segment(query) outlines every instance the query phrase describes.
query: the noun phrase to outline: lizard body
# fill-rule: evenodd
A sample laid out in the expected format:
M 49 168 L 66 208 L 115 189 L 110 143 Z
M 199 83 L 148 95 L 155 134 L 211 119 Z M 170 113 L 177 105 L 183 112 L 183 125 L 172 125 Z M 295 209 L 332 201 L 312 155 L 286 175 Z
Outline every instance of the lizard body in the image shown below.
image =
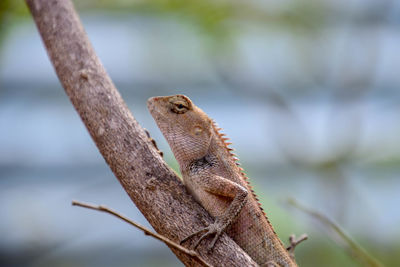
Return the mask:
M 261 266 L 297 266 L 295 262 L 291 257 L 276 234 L 261 207 L 255 194 L 248 182 L 243 170 L 239 165 L 225 136 L 213 121 L 201 109 L 194 105 L 190 99 L 183 95 L 155 97 L 149 99 L 147 104 L 151 114 L 168 142 L 179 164 L 184 183 L 188 190 L 203 207 L 215 218 L 215 222 L 184 239 L 184 241 L 202 232 L 206 232 L 196 241 L 195 248 L 201 240 L 210 235 L 215 235 L 209 247 L 213 247 L 221 233 L 225 231 L 246 253 Z

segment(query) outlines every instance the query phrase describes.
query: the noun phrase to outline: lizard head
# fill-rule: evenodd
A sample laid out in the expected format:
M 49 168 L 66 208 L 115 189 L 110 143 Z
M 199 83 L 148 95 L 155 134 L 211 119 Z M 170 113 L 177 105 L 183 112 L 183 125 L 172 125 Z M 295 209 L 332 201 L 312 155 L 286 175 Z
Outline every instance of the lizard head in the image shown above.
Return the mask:
M 212 131 L 212 121 L 203 111 L 193 104 L 189 98 L 183 95 L 175 95 L 171 96 L 151 97 L 147 102 L 148 109 L 170 146 L 177 160 L 180 164 L 184 163 L 188 163 L 193 160 L 201 158 L 205 156 L 209 149 Z

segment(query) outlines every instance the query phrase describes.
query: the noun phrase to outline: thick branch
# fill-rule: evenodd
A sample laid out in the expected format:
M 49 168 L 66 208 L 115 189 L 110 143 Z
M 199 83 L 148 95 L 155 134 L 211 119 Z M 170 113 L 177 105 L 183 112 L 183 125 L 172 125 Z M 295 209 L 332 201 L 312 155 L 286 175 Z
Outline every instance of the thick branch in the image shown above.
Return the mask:
M 164 162 L 148 139 L 143 129 L 133 117 L 96 55 L 88 39 L 81 23 L 72 4 L 69 0 L 26 0 L 45 45 L 49 56 L 60 80 L 66 92 L 104 158 L 130 197 L 156 231 L 171 240 L 178 242 L 189 234 L 203 227 L 213 219 L 194 200 L 187 192 L 177 176 Z M 252 266 L 257 265 L 228 237 L 224 234 L 211 253 L 206 252 L 206 245 L 199 246 L 198 252 L 203 259 L 213 265 Z M 189 256 L 171 247 L 170 248 L 185 265 L 198 265 L 199 263 Z

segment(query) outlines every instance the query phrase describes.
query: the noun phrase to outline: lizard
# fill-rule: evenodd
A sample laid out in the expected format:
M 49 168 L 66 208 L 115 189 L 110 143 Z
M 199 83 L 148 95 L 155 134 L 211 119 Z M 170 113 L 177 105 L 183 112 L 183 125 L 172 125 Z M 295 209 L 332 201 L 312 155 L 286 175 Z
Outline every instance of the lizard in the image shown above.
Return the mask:
M 189 192 L 210 214 L 216 220 L 212 224 L 184 238 L 181 243 L 199 234 L 203 233 L 195 243 L 194 248 L 198 246 L 202 240 L 209 236 L 214 236 L 207 249 L 212 249 L 221 234 L 225 232 L 260 266 L 285 266 L 293 267 L 297 265 L 294 259 L 287 250 L 275 232 L 260 204 L 258 199 L 253 190 L 231 147 L 225 134 L 221 133 L 221 128 L 187 97 L 183 95 L 150 97 L 147 106 L 152 116 L 168 143 L 180 167 L 183 182 Z

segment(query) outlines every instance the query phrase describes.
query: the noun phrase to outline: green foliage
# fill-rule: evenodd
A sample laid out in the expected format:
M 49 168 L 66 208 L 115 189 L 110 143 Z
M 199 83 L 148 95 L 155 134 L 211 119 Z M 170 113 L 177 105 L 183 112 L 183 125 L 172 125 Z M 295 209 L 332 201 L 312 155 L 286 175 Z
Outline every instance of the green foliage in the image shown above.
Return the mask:
M 319 221 L 326 227 L 333 231 L 339 238 L 343 244 L 345 251 L 361 264 L 364 266 L 375 267 L 380 267 L 384 266 L 380 262 L 367 252 L 366 253 L 365 249 L 358 244 L 347 234 L 342 230 L 340 226 L 335 223 L 326 216 L 322 214 L 308 208 L 302 205 L 292 198 L 291 197 L 288 201 L 289 204 L 297 208 L 315 218 Z M 333 237 L 332 240 L 336 240 Z
M 12 27 L 15 23 L 17 21 L 22 18 L 27 18 L 28 16 L 28 11 L 24 1 L 6 0 L 1 0 L 0 3 L 0 45 L 1 45 L 4 38 L 7 33 Z
M 113 1 L 103 0 L 101 1 L 90 0 L 86 1 L 74 1 L 80 11 L 92 11 L 96 9 L 109 12 L 128 13 L 135 15 L 141 15 L 154 16 L 158 18 L 172 18 L 180 22 L 191 26 L 206 36 L 210 37 L 216 41 L 222 42 L 229 38 L 233 34 L 238 33 L 241 28 L 248 23 L 253 23 L 257 24 L 261 27 L 278 27 L 289 28 L 294 32 L 302 33 L 306 31 L 309 32 L 316 32 L 323 27 L 325 21 L 328 13 L 328 7 L 321 2 L 317 1 L 307 0 L 297 1 L 292 4 L 288 4 L 283 8 L 278 11 L 272 12 L 266 8 L 260 8 L 260 5 L 249 2 L 233 1 L 219 1 L 205 0 L 201 1 L 193 0 L 164 0 L 130 1 L 121 0 Z
M 230 37 L 235 34 L 239 33 L 241 28 L 248 23 L 255 23 L 263 27 L 280 27 L 289 28 L 294 32 L 314 32 L 323 26 L 327 9 L 321 2 L 317 2 L 310 0 L 304 0 L 289 4 L 279 11 L 272 12 L 266 8 L 262 8 L 250 2 L 232 1 L 218 1 L 206 0 L 202 1 L 192 0 L 159 0 L 137 1 L 115 0 L 117 1 L 103 0 L 88 0 L 84 1 L 73 1 L 80 13 L 85 12 L 106 12 L 110 14 L 130 14 L 140 16 L 151 16 L 160 19 L 172 19 L 191 27 L 204 37 L 204 41 L 209 41 L 220 48 L 230 43 Z M 0 46 L 7 33 L 18 20 L 28 18 L 28 13 L 27 8 L 24 1 L 6 0 L 0 1 Z

